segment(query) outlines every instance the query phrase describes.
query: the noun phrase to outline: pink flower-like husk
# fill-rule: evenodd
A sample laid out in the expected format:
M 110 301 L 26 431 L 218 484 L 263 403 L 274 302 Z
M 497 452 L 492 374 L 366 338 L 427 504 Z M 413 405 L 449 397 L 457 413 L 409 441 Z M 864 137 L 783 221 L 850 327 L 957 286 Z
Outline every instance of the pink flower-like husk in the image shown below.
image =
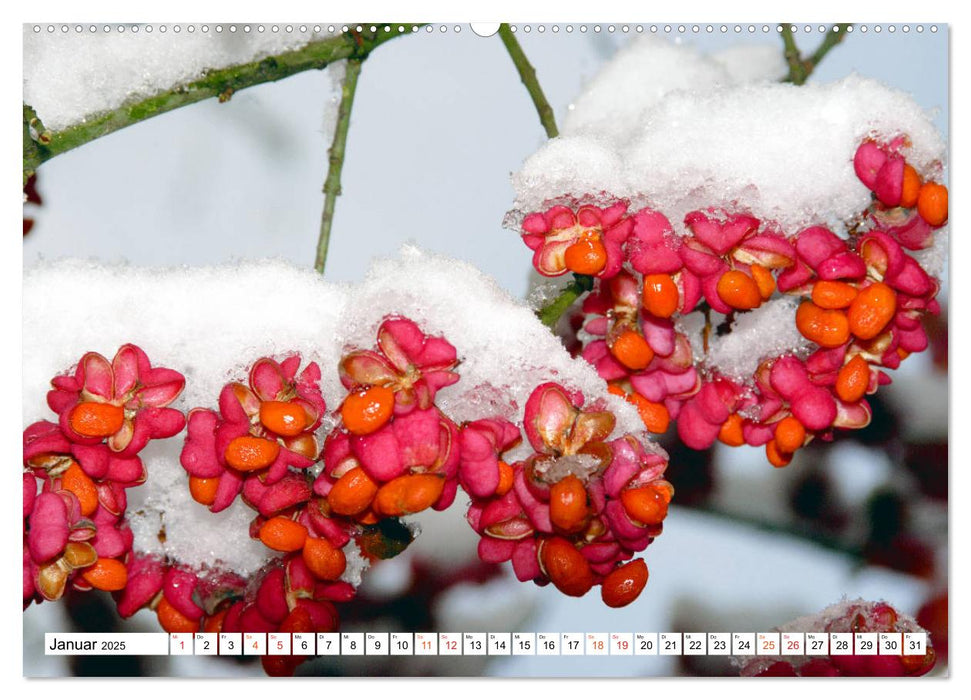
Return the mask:
M 221 476 L 225 470 L 217 455 L 215 432 L 220 422 L 218 414 L 209 409 L 196 408 L 191 410 L 188 415 L 188 425 L 187 437 L 180 455 L 180 462 L 189 475 L 199 478 L 215 478 Z
M 514 572 L 518 580 L 523 582 L 532 580 L 538 578 L 542 573 L 540 569 L 537 554 L 537 547 L 536 540 L 532 538 L 527 538 L 516 543 L 512 556 L 512 563 Z
M 477 555 L 483 562 L 498 564 L 510 560 L 518 542 L 514 540 L 507 540 L 484 536 L 479 541 L 477 548 Z
M 520 431 L 513 424 L 503 419 L 483 419 L 465 425 L 461 430 L 461 442 L 459 476 L 459 481 L 464 489 L 473 497 L 486 497 L 494 493 L 500 482 L 499 456 L 521 440 Z
M 286 618 L 290 611 L 287 602 L 285 582 L 285 573 L 283 568 L 275 568 L 266 573 L 258 589 L 255 601 L 256 606 L 262 617 L 277 627 Z
M 902 157 L 894 155 L 889 157 L 878 170 L 873 190 L 882 204 L 893 208 L 898 205 L 902 196 L 904 175 L 905 161 Z
M 27 518 L 32 511 L 37 494 L 37 481 L 33 474 L 29 472 L 23 472 L 23 517 Z
M 424 472 L 445 474 L 446 478 L 454 477 L 458 467 L 459 450 L 456 427 L 435 408 L 417 410 L 397 417 L 373 434 L 350 437 L 351 449 L 369 476 L 381 482 L 387 482 L 413 468 L 420 468 Z
M 197 620 L 202 617 L 204 612 L 193 600 L 193 594 L 198 584 L 198 576 L 171 566 L 165 573 L 162 590 L 166 599 L 179 613 L 192 620 Z
M 783 236 L 777 233 L 765 233 L 750 236 L 738 247 L 733 256 L 740 262 L 747 264 L 757 263 L 769 269 L 787 268 L 795 262 L 797 256 L 795 247 Z
M 759 229 L 759 220 L 744 214 L 729 214 L 710 210 L 690 212 L 685 218 L 684 223 L 693 233 L 695 238 L 718 256 L 725 255 L 747 237 L 752 235 Z
M 634 214 L 632 233 L 626 244 L 628 257 L 633 268 L 644 275 L 661 273 L 674 274 L 684 266 L 678 253 L 681 243 L 674 234 L 669 220 L 659 212 L 645 208 Z
M 312 490 L 303 476 L 289 471 L 282 479 L 272 484 L 265 483 L 256 475 L 245 476 L 242 490 L 243 498 L 257 510 L 261 515 L 268 517 L 284 510 L 306 502 L 312 497 Z
M 291 355 L 279 363 L 269 358 L 262 358 L 256 361 L 250 370 L 249 383 L 259 401 L 293 400 L 302 405 L 311 420 L 305 432 L 313 431 L 318 427 L 326 409 L 319 385 L 321 374 L 319 367 L 315 362 L 310 362 L 298 376 L 296 372 L 300 365 L 301 359 L 299 355 Z M 296 398 L 291 398 L 295 392 Z
M 859 146 L 854 156 L 854 169 L 857 176 L 869 190 L 874 190 L 877 185 L 877 177 L 880 170 L 887 160 L 887 155 L 876 143 L 868 141 Z
M 523 469 L 516 468 L 513 484 L 513 490 L 523 511 L 537 530 L 547 533 L 553 533 L 553 527 L 550 517 L 550 510 L 549 503 L 541 501 L 535 497 L 526 484 Z
M 154 556 L 137 553 L 129 558 L 127 565 L 127 582 L 125 588 L 118 594 L 117 607 L 119 614 L 124 618 L 130 617 L 151 602 L 162 588 L 165 574 L 164 566 L 161 560 Z
M 91 542 L 100 558 L 109 558 L 120 559 L 131 549 L 134 537 L 132 532 L 125 521 L 121 520 L 117 514 L 113 514 L 104 508 L 100 506 L 95 512 L 92 518 L 96 528 L 96 533 Z
M 37 563 L 45 562 L 59 556 L 68 543 L 70 532 L 69 513 L 68 506 L 60 495 L 49 492 L 42 492 L 35 497 L 32 511 L 30 515 L 30 530 L 27 541 L 31 557 Z

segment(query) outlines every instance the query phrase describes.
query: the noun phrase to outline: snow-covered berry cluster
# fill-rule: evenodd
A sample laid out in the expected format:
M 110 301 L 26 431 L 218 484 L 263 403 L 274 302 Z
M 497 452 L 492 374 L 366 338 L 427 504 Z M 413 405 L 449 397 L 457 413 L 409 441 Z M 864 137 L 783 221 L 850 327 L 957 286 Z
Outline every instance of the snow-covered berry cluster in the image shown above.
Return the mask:
M 923 177 L 905 159 L 908 141 L 902 137 L 886 143 L 867 140 L 858 147 L 853 161 L 858 178 L 874 193 L 871 205 L 839 235 L 822 223 L 790 232 L 749 212 L 715 207 L 691 211 L 684 217 L 684 234 L 679 236 L 663 213 L 646 207 L 629 214 L 627 201 L 617 201 L 604 208 L 585 203 L 573 208 L 561 204 L 524 216 L 520 230 L 538 272 L 553 277 L 569 273 L 593 276 L 593 289 L 582 301 L 582 355 L 611 386 L 611 390 L 635 403 L 649 431 L 661 433 L 676 419 L 679 438 L 690 447 L 703 450 L 717 440 L 729 445 L 765 446 L 768 460 L 776 467 L 787 465 L 796 451 L 815 437 L 829 440 L 835 428 L 860 428 L 870 423 L 871 409 L 865 397 L 891 381 L 882 368 L 897 368 L 903 358 L 928 347 L 922 316 L 938 313 L 939 282 L 925 271 L 914 254 L 933 245 L 935 232 L 947 222 L 947 188 Z M 786 315 L 799 334 L 798 347 L 758 356 L 758 367 L 745 377 L 722 370 L 711 351 L 750 312 L 770 313 Z

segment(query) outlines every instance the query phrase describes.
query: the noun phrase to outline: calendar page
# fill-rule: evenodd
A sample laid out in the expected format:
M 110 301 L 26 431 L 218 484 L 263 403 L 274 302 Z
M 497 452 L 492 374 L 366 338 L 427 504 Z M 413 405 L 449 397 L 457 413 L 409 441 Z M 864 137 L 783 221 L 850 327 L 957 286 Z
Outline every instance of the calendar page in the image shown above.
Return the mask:
M 949 26 L 945 23 L 652 22 L 646 5 L 626 22 L 30 22 L 23 24 L 23 248 L 22 327 L 23 676 L 253 677 L 346 676 L 553 678 L 899 676 L 948 676 Z

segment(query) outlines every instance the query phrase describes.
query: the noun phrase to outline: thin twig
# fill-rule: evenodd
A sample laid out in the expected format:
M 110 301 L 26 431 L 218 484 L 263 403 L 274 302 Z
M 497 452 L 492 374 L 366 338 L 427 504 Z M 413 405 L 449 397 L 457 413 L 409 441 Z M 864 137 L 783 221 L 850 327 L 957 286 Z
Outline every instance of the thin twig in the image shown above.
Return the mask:
M 789 72 L 782 82 L 790 82 L 796 85 L 803 85 L 816 67 L 829 51 L 842 42 L 851 24 L 836 24 L 831 27 L 814 53 L 807 59 L 803 59 L 795 43 L 795 31 L 792 24 L 785 23 L 781 25 L 781 33 L 784 45 L 784 54 L 789 67 Z
M 314 267 L 317 272 L 323 275 L 325 266 L 336 201 L 341 192 L 340 178 L 343 164 L 353 102 L 363 59 L 348 59 L 346 67 L 346 72 L 342 84 L 342 92 L 332 144 L 329 150 L 329 162 L 328 173 L 323 186 L 325 198 Z
M 385 32 L 383 23 L 372 32 L 369 25 L 360 32 L 351 31 L 310 43 L 301 48 L 242 65 L 208 71 L 204 77 L 185 85 L 180 85 L 95 117 L 89 117 L 82 122 L 58 131 L 45 133 L 43 142 L 28 136 L 28 121 L 38 116 L 25 104 L 24 113 L 23 171 L 25 179 L 44 162 L 60 154 L 128 126 L 183 106 L 214 97 L 224 101 L 240 90 L 256 85 L 279 80 L 307 70 L 322 69 L 336 60 L 365 57 L 376 47 L 393 38 L 411 33 L 411 24 L 402 32 L 397 31 L 399 24 L 388 25 L 390 30 Z
M 535 70 L 526 57 L 519 43 L 508 24 L 500 24 L 498 32 L 531 98 L 538 113 L 540 121 L 546 132 L 548 138 L 554 138 L 558 136 L 558 131 L 555 121 L 553 109 L 548 102 L 537 79 Z
M 574 280 L 567 284 L 558 297 L 536 312 L 542 323 L 551 329 L 555 327 L 563 313 L 583 294 L 593 288 L 593 278 L 587 275 L 574 274 Z

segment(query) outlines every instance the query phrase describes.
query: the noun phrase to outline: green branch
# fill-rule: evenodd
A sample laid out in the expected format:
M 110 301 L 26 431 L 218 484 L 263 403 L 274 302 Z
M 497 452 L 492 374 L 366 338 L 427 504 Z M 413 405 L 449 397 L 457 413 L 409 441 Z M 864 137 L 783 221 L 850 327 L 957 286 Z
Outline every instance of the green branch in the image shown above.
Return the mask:
M 533 102 L 548 138 L 554 138 L 558 136 L 558 131 L 555 121 L 553 110 L 547 100 L 537 79 L 535 70 L 528 60 L 508 24 L 500 24 L 498 33 L 510 56 Z
M 323 275 L 325 266 L 336 200 L 341 193 L 341 184 L 340 180 L 352 107 L 363 59 L 356 58 L 347 60 L 346 72 L 342 85 L 342 93 L 333 140 L 329 153 L 329 169 L 323 188 L 325 199 L 314 267 L 317 272 Z
M 783 23 L 781 33 L 784 45 L 784 55 L 789 67 L 789 72 L 782 82 L 790 82 L 796 85 L 803 85 L 816 67 L 831 49 L 843 41 L 850 24 L 836 24 L 831 27 L 815 52 L 808 59 L 803 59 L 795 41 L 795 31 L 792 24 Z
M 542 323 L 551 329 L 555 327 L 562 314 L 581 296 L 593 288 L 594 278 L 587 275 L 574 274 L 574 280 L 569 282 L 557 298 L 536 312 Z
M 382 23 L 373 33 L 369 27 L 360 32 L 349 31 L 333 37 L 312 42 L 301 48 L 241 65 L 209 71 L 199 80 L 161 92 L 55 132 L 34 131 L 45 137 L 39 140 L 30 134 L 29 121 L 37 116 L 28 106 L 24 105 L 24 129 L 23 158 L 24 180 L 45 161 L 115 131 L 174 109 L 214 97 L 224 103 L 236 92 L 255 85 L 276 81 L 307 70 L 324 68 L 332 62 L 344 59 L 363 59 L 380 44 L 408 32 L 398 32 L 396 23 L 386 32 Z

